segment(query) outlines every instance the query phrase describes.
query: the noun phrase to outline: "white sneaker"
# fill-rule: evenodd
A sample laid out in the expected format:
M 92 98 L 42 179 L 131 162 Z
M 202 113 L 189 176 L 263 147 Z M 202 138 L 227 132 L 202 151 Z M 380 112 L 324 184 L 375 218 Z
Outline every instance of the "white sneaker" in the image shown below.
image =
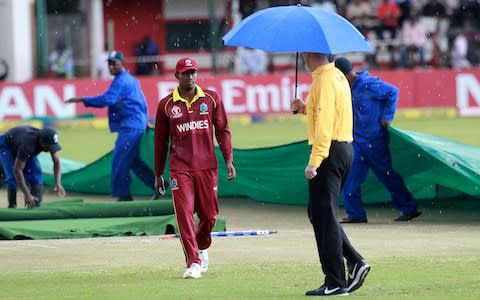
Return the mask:
M 208 251 L 209 250 L 205 249 L 199 251 L 199 257 L 201 260 L 201 270 L 202 272 L 206 272 L 208 269 L 209 262 Z
M 200 278 L 201 276 L 202 270 L 200 265 L 196 263 L 193 263 L 190 267 L 186 269 L 185 274 L 184 272 L 183 277 L 184 279 L 191 278 L 195 278 L 193 279 Z

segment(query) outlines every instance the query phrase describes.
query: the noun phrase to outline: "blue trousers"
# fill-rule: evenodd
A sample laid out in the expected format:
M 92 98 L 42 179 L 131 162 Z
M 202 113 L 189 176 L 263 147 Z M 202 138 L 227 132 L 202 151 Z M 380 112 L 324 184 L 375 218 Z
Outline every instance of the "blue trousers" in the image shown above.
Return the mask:
M 134 129 L 125 129 L 121 129 L 118 134 L 113 152 L 111 182 L 112 196 L 117 197 L 131 197 L 131 180 L 130 170 L 147 186 L 154 190 L 154 175 L 152 170 L 140 157 L 140 145 L 144 130 Z
M 16 158 L 12 155 L 5 142 L 4 136 L 0 134 L 0 161 L 4 169 L 5 181 L 9 189 L 17 189 L 17 183 L 15 178 L 14 169 L 13 171 L 15 160 Z M 27 160 L 23 173 L 25 180 L 27 184 L 43 184 L 42 170 L 37 156 L 34 156 Z
M 353 142 L 354 154 L 354 160 L 342 192 L 342 196 L 346 210 L 347 216 L 355 220 L 362 220 L 367 218 L 365 209 L 362 202 L 361 189 L 361 185 L 366 179 L 370 167 L 378 179 L 389 192 L 394 207 L 404 214 L 410 214 L 417 208 L 417 204 L 408 190 L 401 176 L 393 170 L 391 155 L 389 148 L 389 137 L 380 139 L 372 143 L 361 143 Z

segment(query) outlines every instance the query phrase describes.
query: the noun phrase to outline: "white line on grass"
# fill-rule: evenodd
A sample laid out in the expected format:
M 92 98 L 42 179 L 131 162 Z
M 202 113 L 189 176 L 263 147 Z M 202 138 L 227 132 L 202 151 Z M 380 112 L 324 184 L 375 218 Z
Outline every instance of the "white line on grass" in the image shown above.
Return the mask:
M 48 248 L 52 249 L 56 249 L 57 247 L 50 246 L 38 244 L 22 243 L 22 245 L 35 247 Z

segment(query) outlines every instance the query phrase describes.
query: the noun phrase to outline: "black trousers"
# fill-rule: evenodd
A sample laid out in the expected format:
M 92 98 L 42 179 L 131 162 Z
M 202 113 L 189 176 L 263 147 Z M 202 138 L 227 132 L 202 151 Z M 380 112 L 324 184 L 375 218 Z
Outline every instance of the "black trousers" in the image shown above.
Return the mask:
M 321 164 L 317 171 L 317 176 L 309 181 L 309 192 L 308 215 L 314 231 L 320 261 L 325 278 L 324 284 L 332 288 L 337 287 L 346 287 L 346 279 L 344 257 L 346 258 L 348 264 L 352 265 L 364 258 L 354 249 L 341 226 L 337 217 L 338 200 L 343 186 L 351 166 L 353 159 L 353 149 L 351 143 L 333 141 L 330 148 L 329 156 Z

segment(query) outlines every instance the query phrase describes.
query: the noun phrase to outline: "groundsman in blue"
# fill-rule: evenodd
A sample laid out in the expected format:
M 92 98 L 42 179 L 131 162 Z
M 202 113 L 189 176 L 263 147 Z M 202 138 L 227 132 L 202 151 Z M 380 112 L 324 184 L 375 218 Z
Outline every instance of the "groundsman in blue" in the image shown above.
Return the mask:
M 112 196 L 117 198 L 120 201 L 128 201 L 133 199 L 130 189 L 131 183 L 130 169 L 149 187 L 154 191 L 154 177 L 152 169 L 140 158 L 140 141 L 148 125 L 147 104 L 139 83 L 124 67 L 124 56 L 121 52 L 113 51 L 109 55 L 107 61 L 110 73 L 114 76 L 112 83 L 105 93 L 96 96 L 86 97 L 76 97 L 66 100 L 67 103 L 81 102 L 88 107 L 103 108 L 108 107 L 108 118 L 110 131 L 118 133 L 113 153 L 112 163 L 111 182 Z
M 412 195 L 408 190 L 401 176 L 393 169 L 391 155 L 389 148 L 389 134 L 388 127 L 393 120 L 398 100 L 399 90 L 394 86 L 368 73 L 369 71 L 353 72 L 351 62 L 345 58 L 341 57 L 335 60 L 335 66 L 344 73 L 351 87 L 352 93 L 353 121 L 353 138 L 354 158 L 351 169 L 342 192 L 342 196 L 346 210 L 347 216 L 340 221 L 344 223 L 367 223 L 367 215 L 362 203 L 361 190 L 361 185 L 365 180 L 370 168 L 389 192 L 394 206 L 401 213 L 394 221 L 407 221 L 419 216 L 421 213 Z

